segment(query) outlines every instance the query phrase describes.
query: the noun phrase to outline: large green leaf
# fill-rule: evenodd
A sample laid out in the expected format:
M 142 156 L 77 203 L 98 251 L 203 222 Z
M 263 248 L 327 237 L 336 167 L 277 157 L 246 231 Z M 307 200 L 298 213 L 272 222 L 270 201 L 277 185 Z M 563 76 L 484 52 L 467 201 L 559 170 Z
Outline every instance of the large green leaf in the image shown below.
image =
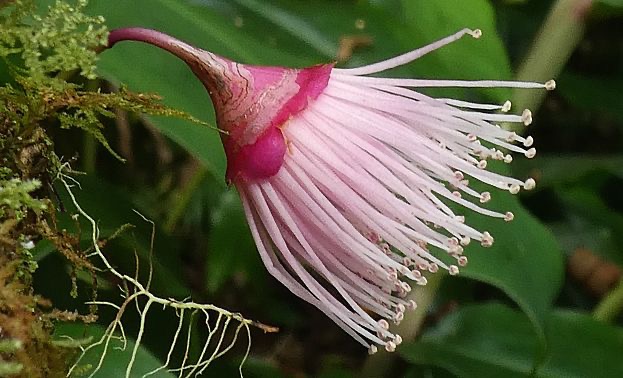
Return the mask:
M 436 327 L 427 332 L 418 342 L 403 346 L 400 352 L 409 361 L 419 364 L 429 364 L 442 367 L 461 377 L 526 377 L 532 373 L 538 377 L 623 377 L 623 365 L 620 360 L 620 352 L 623 348 L 623 329 L 598 322 L 585 315 L 566 311 L 556 311 L 547 317 L 547 338 L 549 347 L 543 364 L 534 372 L 533 367 L 538 355 L 538 341 L 527 318 L 522 314 L 500 304 L 486 304 L 465 307 L 447 317 Z
M 495 191 L 489 207 L 502 212 L 511 211 L 516 216 L 510 224 L 498 219 L 493 219 L 482 216 L 468 216 L 468 223 L 479 229 L 489 231 L 495 239 L 493 246 L 487 249 L 468 247 L 466 252 L 470 263 L 461 271 L 461 275 L 485 282 L 501 289 L 515 301 L 534 323 L 538 332 L 542 334 L 543 323 L 553 299 L 561 287 L 563 276 L 563 264 L 561 252 L 556 240 L 550 231 L 532 215 L 521 206 L 517 198 L 508 193 Z
M 586 240 L 582 247 L 589 248 L 609 261 L 623 266 L 623 255 L 619 246 L 623 243 L 623 235 L 620 230 L 623 230 L 623 215 L 611 209 L 600 195 L 594 191 L 581 186 L 559 188 L 557 191 L 562 201 L 567 209 L 568 215 L 577 217 L 580 224 L 585 227 L 584 231 L 589 230 L 593 233 L 585 236 Z M 576 243 L 582 242 L 582 235 L 581 233 L 574 238 Z M 600 248 L 600 242 L 606 244 Z M 573 247 L 577 248 L 578 244 Z
M 317 27 L 307 19 L 299 13 L 292 12 L 291 10 L 280 6 L 277 2 L 252 0 L 234 0 L 233 2 L 237 3 L 241 6 L 246 8 L 254 15 L 265 19 L 275 26 L 282 29 L 285 33 L 290 34 L 301 41 L 303 44 L 313 48 L 321 54 L 328 57 L 334 57 L 337 53 L 337 44 L 335 39 L 331 38 L 330 34 Z M 316 7 L 320 2 L 308 2 L 313 4 L 302 5 L 304 7 Z M 339 20 L 343 22 L 343 17 L 338 16 Z M 327 16 L 332 17 L 328 13 Z M 296 6 L 301 8 L 301 5 Z
M 623 329 L 600 322 L 584 314 L 561 310 L 553 313 L 548 320 L 547 334 L 549 349 L 544 363 L 539 369 L 537 375 L 541 377 L 623 377 L 623 363 L 621 359 L 621 352 L 623 348 Z
M 598 0 L 597 3 L 600 4 L 606 5 L 612 7 L 618 8 L 622 8 L 623 6 L 623 0 Z
M 547 187 L 578 183 L 586 179 L 588 175 L 598 171 L 602 171 L 619 177 L 623 177 L 623 156 L 619 155 L 603 156 L 568 154 L 562 154 L 558 155 L 552 155 L 538 156 L 534 159 L 519 159 L 513 163 L 513 173 L 526 176 L 537 173 L 539 177 L 539 184 L 537 189 L 541 189 Z
M 620 95 L 620 88 L 623 87 L 623 77 L 614 75 L 601 77 L 589 77 L 585 75 L 580 75 L 569 72 L 565 72 L 557 81 L 560 94 L 571 104 L 578 109 L 589 110 L 616 117 L 619 121 L 623 121 L 623 99 Z

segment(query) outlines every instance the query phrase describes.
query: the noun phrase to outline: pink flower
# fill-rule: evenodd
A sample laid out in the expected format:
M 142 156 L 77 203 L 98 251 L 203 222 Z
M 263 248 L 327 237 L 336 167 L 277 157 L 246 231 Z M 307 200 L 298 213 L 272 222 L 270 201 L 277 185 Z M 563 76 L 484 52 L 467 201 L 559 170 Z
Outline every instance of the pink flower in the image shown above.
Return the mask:
M 426 87 L 501 87 L 554 89 L 554 82 L 456 81 L 383 78 L 367 76 L 405 64 L 466 35 L 478 38 L 481 31 L 466 29 L 432 44 L 386 61 L 354 69 L 339 69 L 327 64 L 301 69 L 262 67 L 239 64 L 152 30 L 130 28 L 111 31 L 110 46 L 121 40 L 143 41 L 165 49 L 183 59 L 207 88 L 215 107 L 219 127 L 227 132 L 223 141 L 228 160 L 227 179 L 236 186 L 241 196 L 250 228 L 262 259 L 270 273 L 295 294 L 320 309 L 350 335 L 373 352 L 379 344 L 391 351 L 401 342 L 401 337 L 389 331 L 389 322 L 401 322 L 406 311 L 416 307 L 415 301 L 404 299 L 411 287 L 404 277 L 421 285 L 427 284 L 423 271 L 436 272 L 440 267 L 455 275 L 467 262 L 462 249 L 474 239 L 487 248 L 493 243 L 492 235 L 465 224 L 463 216 L 454 212 L 447 204 L 455 203 L 475 212 L 510 221 L 514 214 L 495 212 L 482 207 L 491 197 L 490 192 L 478 192 L 468 185 L 470 178 L 513 193 L 535 187 L 534 179 L 522 181 L 485 170 L 488 158 L 510 163 L 513 157 L 500 149 L 520 153 L 531 159 L 535 154 L 531 137 L 523 137 L 499 127 L 499 122 L 531 123 L 531 114 L 527 109 L 520 115 L 506 114 L 511 104 L 493 105 L 433 98 L 410 89 Z

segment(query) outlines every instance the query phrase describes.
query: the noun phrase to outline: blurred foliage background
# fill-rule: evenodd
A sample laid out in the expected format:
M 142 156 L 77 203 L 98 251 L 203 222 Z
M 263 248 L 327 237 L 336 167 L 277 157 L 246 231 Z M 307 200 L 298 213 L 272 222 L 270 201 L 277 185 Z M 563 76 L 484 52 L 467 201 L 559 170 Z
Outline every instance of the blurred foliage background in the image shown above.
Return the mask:
M 623 1 L 611 0 L 441 0 L 91 0 L 87 13 L 103 16 L 109 29 L 130 26 L 152 27 L 211 51 L 245 63 L 263 65 L 304 66 L 339 59 L 339 66 L 356 66 L 384 59 L 433 41 L 466 27 L 483 29 L 480 41 L 467 38 L 391 73 L 396 76 L 439 78 L 557 80 L 557 89 L 542 100 L 504 90 L 486 91 L 448 90 L 433 93 L 458 98 L 494 101 L 515 100 L 514 112 L 529 104 L 534 110 L 534 123 L 524 132 L 534 136 L 538 155 L 531 161 L 517 156 L 511 167 L 514 176 L 537 178 L 537 190 L 518 196 L 493 192 L 492 208 L 513 210 L 516 219 L 510 224 L 471 215 L 471 223 L 491 231 L 497 241 L 491 249 L 467 248 L 470 263 L 459 277 L 444 277 L 426 315 L 418 337 L 403 344 L 394 355 L 368 358 L 366 351 L 315 308 L 297 299 L 267 273 L 256 252 L 237 194 L 224 183 L 225 158 L 216 130 L 180 119 L 132 114 L 119 110 L 103 132 L 113 149 L 127 160 L 122 164 L 85 132 L 48 127 L 57 155 L 74 160 L 73 167 L 88 173 L 79 178 L 78 202 L 97 220 L 104 237 L 128 222 L 136 227 L 106 245 L 105 253 L 120 271 L 133 273 L 135 251 L 144 263 L 148 256 L 152 227 L 131 210 L 137 210 L 156 223 L 153 290 L 157 295 L 212 303 L 281 329 L 276 335 L 252 329 L 251 355 L 242 368 L 246 377 L 343 377 L 368 376 L 417 377 L 523 377 L 623 377 L 623 332 L 621 272 L 623 257 Z M 206 92 L 184 63 L 158 49 L 138 43 L 125 42 L 101 54 L 98 67 L 101 78 L 83 83 L 87 88 L 114 91 L 122 85 L 133 91 L 160 94 L 164 103 L 214 125 L 213 109 Z M 90 277 L 78 275 L 78 298 L 69 296 L 72 285 L 67 261 L 43 240 L 34 249 L 39 267 L 34 276 L 35 290 L 62 309 L 88 309 L 84 304 L 91 294 Z M 149 318 L 135 371 L 142 374 L 163 363 L 177 323 L 173 314 L 155 311 Z M 235 348 L 213 364 L 207 375 L 217 377 L 235 376 L 247 342 L 243 337 Z M 83 337 L 85 332 L 98 335 L 113 315 L 101 308 L 99 325 L 59 324 L 55 333 Z M 129 354 L 118 351 L 108 357 L 98 377 L 117 377 L 124 371 Z M 117 300 L 115 283 L 100 278 L 99 298 Z M 204 335 L 198 328 L 190 354 L 198 355 Z M 135 335 L 138 316 L 126 320 L 126 333 Z M 0 68 L 0 80 L 10 81 L 6 64 Z M 178 374 L 161 372 L 153 376 L 172 377 Z M 51 2 L 37 1 L 43 10 Z

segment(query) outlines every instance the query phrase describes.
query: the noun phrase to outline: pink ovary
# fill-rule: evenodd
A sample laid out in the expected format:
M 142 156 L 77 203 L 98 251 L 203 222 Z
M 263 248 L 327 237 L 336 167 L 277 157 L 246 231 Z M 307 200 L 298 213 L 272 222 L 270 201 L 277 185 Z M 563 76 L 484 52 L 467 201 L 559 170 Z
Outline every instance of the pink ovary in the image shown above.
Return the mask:
M 216 105 L 218 124 L 226 133 L 222 137 L 228 160 L 227 179 L 232 182 L 238 180 L 254 180 L 267 178 L 276 174 L 283 163 L 287 147 L 283 131 L 291 117 L 305 109 L 310 101 L 316 98 L 327 85 L 332 65 L 320 65 L 304 69 L 295 69 L 247 66 L 231 62 L 230 73 L 235 71 L 236 75 L 228 75 L 228 86 L 222 89 L 234 96 L 224 96 L 211 84 L 205 83 Z
M 224 143 L 228 161 L 226 176 L 229 181 L 240 180 L 246 181 L 267 178 L 276 174 L 282 166 L 286 150 L 286 143 L 283 134 L 279 128 L 272 126 L 253 143 L 241 147 L 233 144 L 225 136 Z

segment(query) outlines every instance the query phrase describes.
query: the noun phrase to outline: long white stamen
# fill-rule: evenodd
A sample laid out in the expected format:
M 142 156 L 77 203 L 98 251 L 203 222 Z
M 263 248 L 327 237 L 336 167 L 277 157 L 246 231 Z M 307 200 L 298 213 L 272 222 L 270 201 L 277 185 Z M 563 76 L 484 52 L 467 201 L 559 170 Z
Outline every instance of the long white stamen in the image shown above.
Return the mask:
M 428 45 L 390 59 L 357 68 L 343 69 L 335 69 L 334 72 L 350 75 L 366 75 L 383 71 L 403 65 L 407 64 L 433 51 L 460 39 L 466 35 L 470 35 L 475 38 L 479 38 L 482 33 L 479 29 L 473 30 L 465 28 L 450 36 L 444 38 Z
M 555 84 L 552 80 L 545 83 L 509 81 L 487 80 L 477 80 L 473 81 L 465 80 L 438 80 L 416 79 L 386 78 L 356 76 L 341 74 L 331 74 L 343 81 L 367 85 L 388 85 L 400 87 L 425 88 L 436 87 L 452 87 L 475 88 L 512 88 L 535 89 L 542 89 L 551 90 L 555 88 Z

